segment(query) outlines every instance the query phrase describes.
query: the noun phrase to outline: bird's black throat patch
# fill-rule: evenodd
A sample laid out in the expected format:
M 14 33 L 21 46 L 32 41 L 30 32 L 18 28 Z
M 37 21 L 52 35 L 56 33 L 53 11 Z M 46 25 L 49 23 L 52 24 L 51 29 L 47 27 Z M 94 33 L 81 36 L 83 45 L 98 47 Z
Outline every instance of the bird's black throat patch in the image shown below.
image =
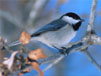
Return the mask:
M 76 31 L 77 31 L 81 25 L 81 22 L 78 22 L 78 23 L 74 25 L 72 23 L 72 26 L 75 32 Z

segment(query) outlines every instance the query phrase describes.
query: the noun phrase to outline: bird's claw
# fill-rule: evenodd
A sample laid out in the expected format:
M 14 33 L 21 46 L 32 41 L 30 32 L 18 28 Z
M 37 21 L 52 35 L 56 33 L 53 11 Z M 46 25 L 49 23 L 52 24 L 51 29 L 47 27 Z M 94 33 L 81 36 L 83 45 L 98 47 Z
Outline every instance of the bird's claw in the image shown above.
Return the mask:
M 68 55 L 69 53 L 68 49 L 64 47 L 61 47 L 61 49 L 59 49 L 59 52 L 64 55 Z
M 66 52 L 66 48 L 65 47 L 61 47 L 61 49 L 59 49 L 59 52 L 64 55 L 68 54 Z

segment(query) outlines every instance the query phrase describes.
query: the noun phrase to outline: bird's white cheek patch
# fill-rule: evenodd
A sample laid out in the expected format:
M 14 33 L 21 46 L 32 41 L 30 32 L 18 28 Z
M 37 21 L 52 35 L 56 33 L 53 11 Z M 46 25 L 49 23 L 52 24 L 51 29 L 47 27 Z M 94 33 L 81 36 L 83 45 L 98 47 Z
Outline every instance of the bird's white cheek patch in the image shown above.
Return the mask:
M 70 17 L 66 16 L 65 17 L 64 15 L 63 20 L 71 24 L 74 24 L 79 22 L 81 20 L 76 20 Z

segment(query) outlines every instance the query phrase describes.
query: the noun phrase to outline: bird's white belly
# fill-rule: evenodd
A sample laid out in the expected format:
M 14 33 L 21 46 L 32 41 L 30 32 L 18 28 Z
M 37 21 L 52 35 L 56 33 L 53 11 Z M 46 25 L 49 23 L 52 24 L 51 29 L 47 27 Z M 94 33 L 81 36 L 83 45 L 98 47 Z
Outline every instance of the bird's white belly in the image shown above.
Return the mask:
M 38 40 L 51 47 L 52 46 L 58 47 L 58 48 L 62 47 L 66 45 L 74 38 L 76 33 L 72 28 L 71 26 L 66 26 L 62 28 L 58 31 L 52 31 L 45 33 L 39 37 L 38 36 Z M 71 29 L 71 30 L 70 31 L 70 29 Z

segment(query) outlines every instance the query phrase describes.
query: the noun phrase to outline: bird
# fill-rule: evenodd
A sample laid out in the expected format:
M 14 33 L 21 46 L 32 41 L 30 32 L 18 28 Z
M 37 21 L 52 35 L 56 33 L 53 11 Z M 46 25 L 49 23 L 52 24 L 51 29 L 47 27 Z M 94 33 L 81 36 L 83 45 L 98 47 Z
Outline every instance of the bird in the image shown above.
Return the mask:
M 66 13 L 59 18 L 55 20 L 54 20 L 51 22 L 45 25 L 32 34 L 31 35 L 31 40 L 36 40 L 41 42 L 52 48 L 56 48 L 57 50 L 61 50 L 61 52 L 64 48 L 65 50 L 65 47 L 76 35 L 81 25 L 84 20 L 85 19 L 81 19 L 80 16 L 75 13 L 71 12 L 67 13 Z M 10 44 L 12 45 L 10 46 L 14 46 L 18 44 L 22 44 L 19 42 L 19 40 Z

